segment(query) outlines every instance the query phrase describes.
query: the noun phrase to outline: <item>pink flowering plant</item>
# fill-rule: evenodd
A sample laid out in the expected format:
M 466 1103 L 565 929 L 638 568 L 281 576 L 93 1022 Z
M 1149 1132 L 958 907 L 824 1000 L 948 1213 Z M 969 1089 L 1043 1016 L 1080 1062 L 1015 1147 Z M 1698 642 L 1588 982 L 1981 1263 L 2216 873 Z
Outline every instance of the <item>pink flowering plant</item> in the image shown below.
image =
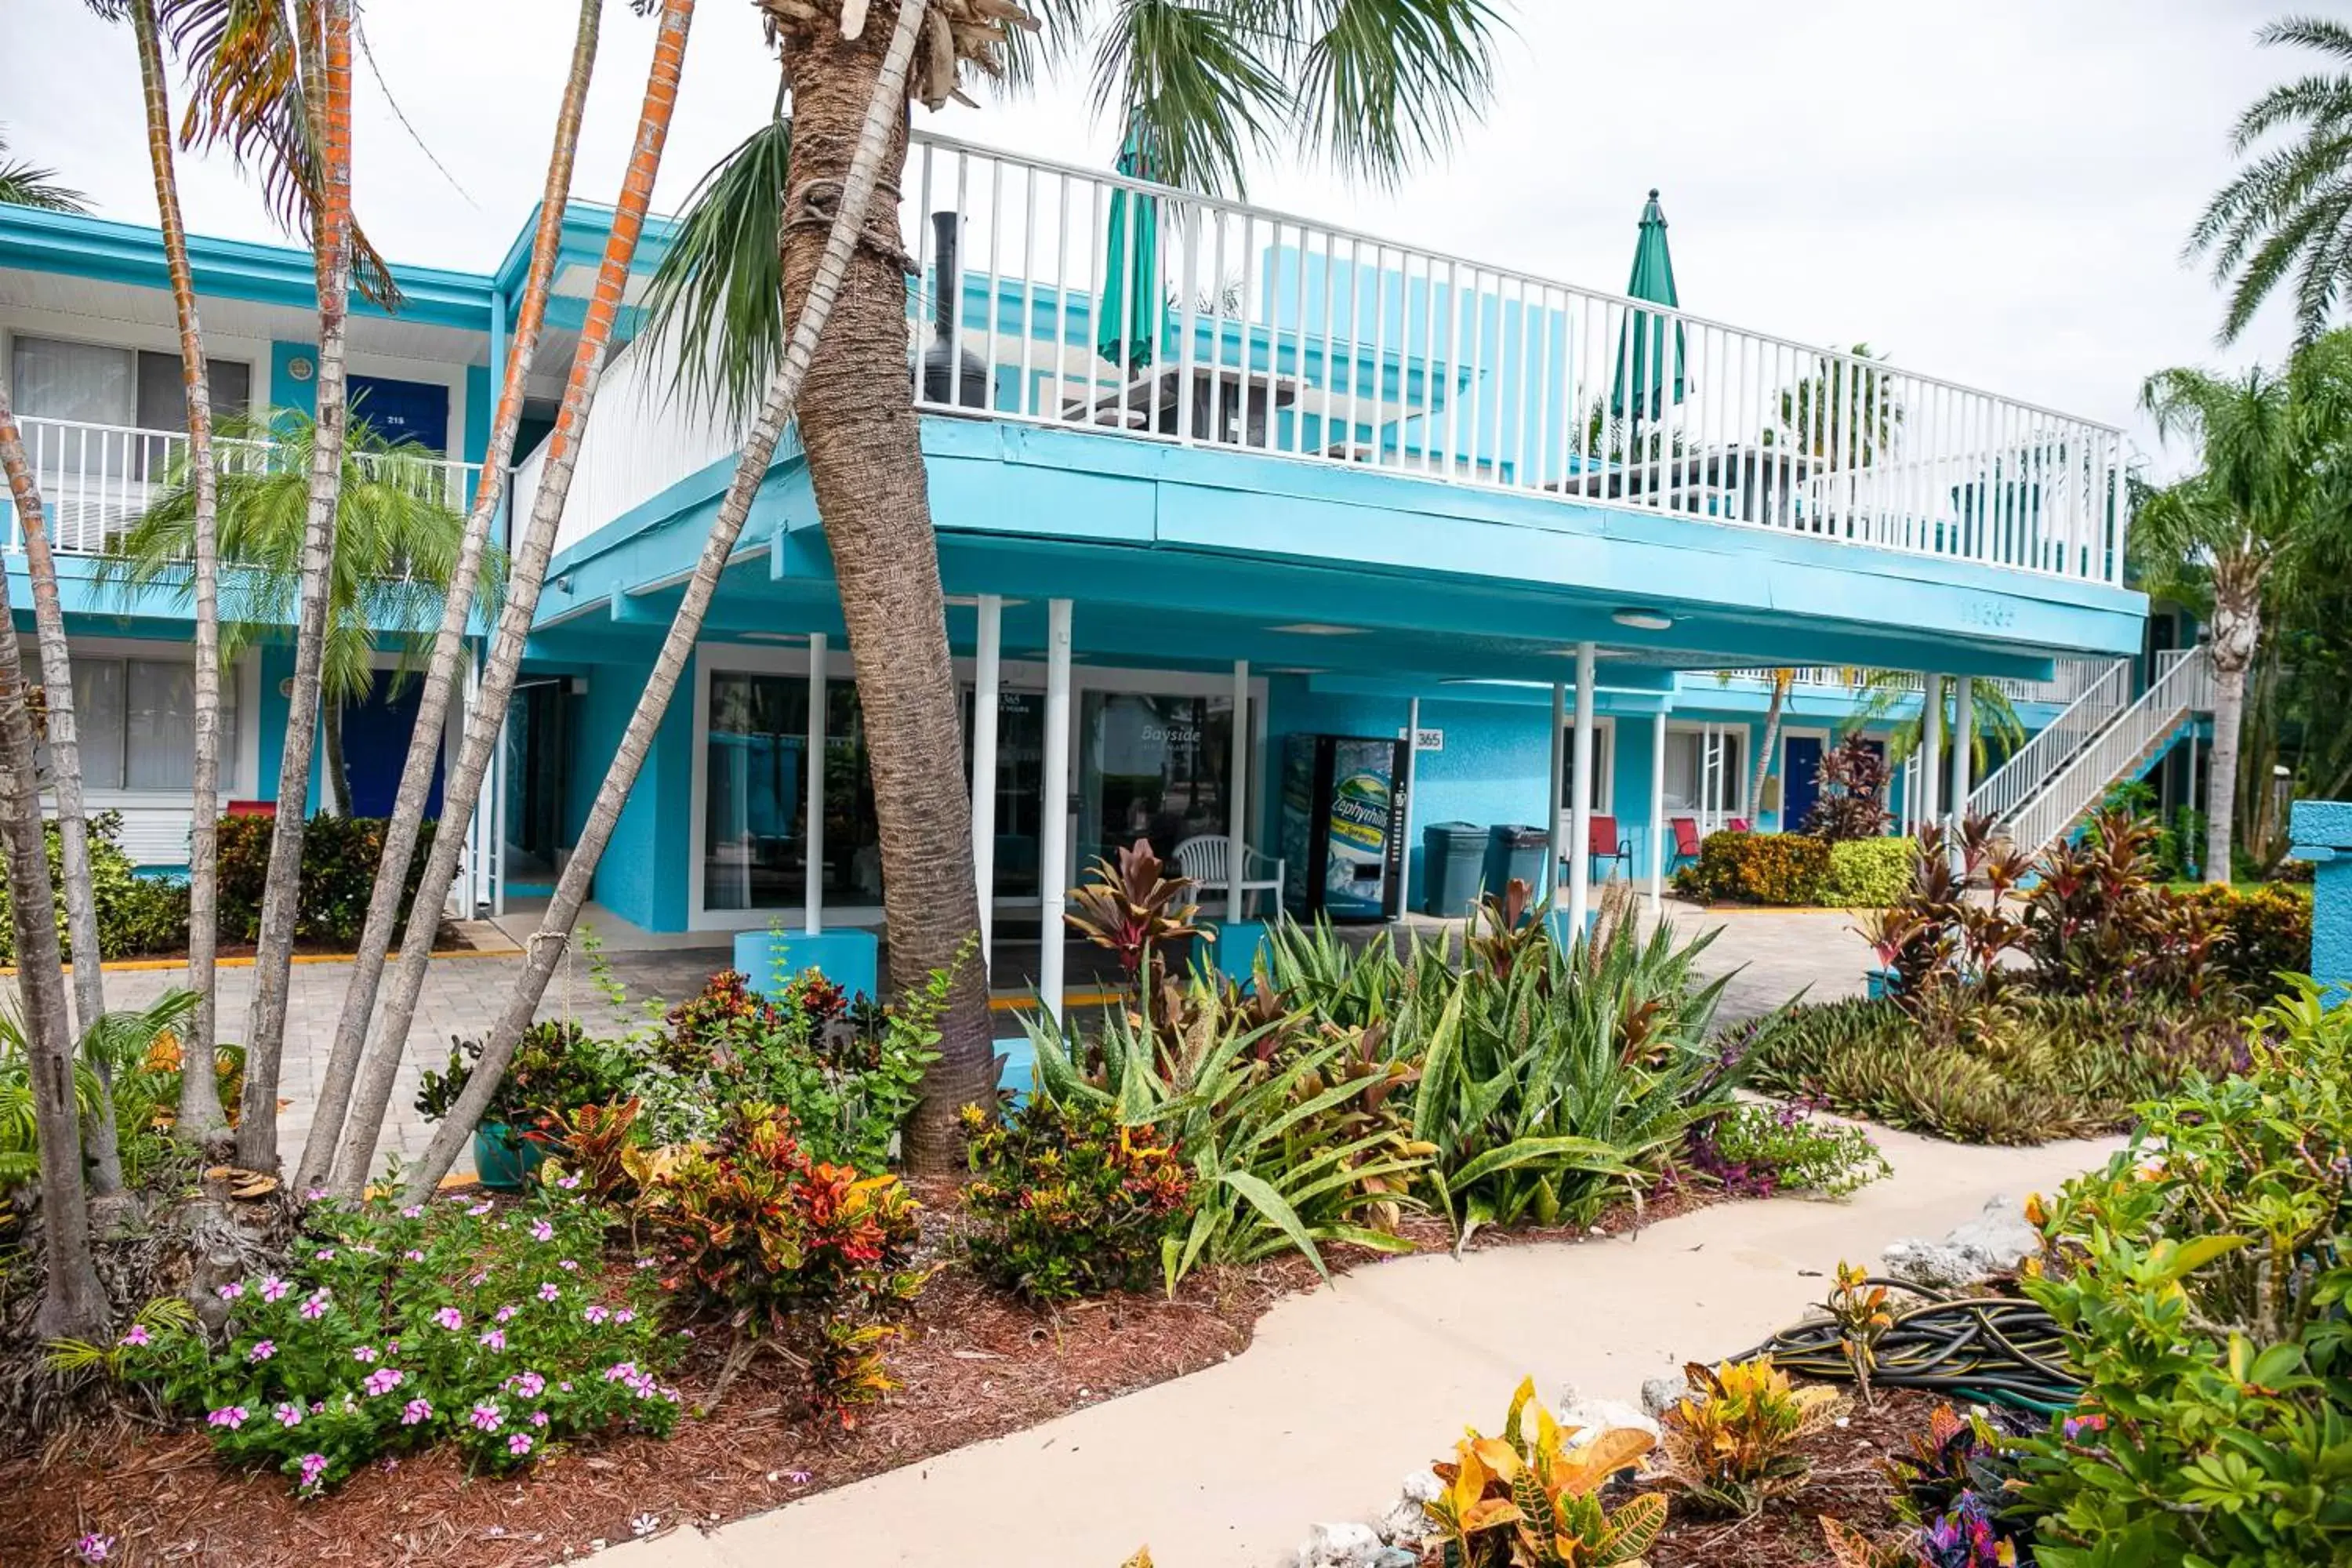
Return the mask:
M 152 1324 L 109 1353 L 121 1375 L 159 1380 L 172 1404 L 201 1421 L 225 1459 L 282 1470 L 303 1496 L 318 1495 L 374 1459 L 448 1441 L 481 1470 L 526 1467 L 567 1438 L 627 1429 L 667 1435 L 677 1420 L 680 1396 L 662 1377 L 683 1342 L 658 1330 L 662 1287 L 647 1270 L 602 1270 L 606 1211 L 551 1184 L 504 1213 L 462 1198 L 403 1211 L 388 1201 L 313 1206 L 304 1237 L 275 1273 L 241 1280 L 217 1333 L 188 1320 Z

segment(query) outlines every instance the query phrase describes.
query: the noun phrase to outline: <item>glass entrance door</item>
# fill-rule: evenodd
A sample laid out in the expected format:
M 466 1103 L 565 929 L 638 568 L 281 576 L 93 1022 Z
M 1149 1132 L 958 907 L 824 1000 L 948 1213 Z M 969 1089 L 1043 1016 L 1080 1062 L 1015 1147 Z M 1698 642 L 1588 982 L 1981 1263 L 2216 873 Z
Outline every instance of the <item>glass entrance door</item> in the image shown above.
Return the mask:
M 1045 698 L 1041 691 L 1005 689 L 999 691 L 994 819 L 993 897 L 999 900 L 1034 900 L 1039 898 Z M 968 787 L 971 780 L 974 690 L 967 685 L 963 691 L 963 761 Z
M 1115 860 L 1119 849 L 1145 837 L 1164 860 L 1185 838 L 1226 831 L 1231 798 L 1228 785 L 1234 704 L 1230 696 L 1087 690 L 1080 706 L 1078 815 L 1074 874 L 1097 855 Z

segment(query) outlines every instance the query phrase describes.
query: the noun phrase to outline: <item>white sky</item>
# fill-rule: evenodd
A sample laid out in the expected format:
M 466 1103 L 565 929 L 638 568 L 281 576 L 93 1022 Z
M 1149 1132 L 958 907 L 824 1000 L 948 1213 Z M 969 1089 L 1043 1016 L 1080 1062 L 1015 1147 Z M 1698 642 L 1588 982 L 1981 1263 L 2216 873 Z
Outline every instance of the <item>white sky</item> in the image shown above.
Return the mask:
M 2178 251 L 2199 206 L 2231 170 L 2225 132 L 2247 100 L 2305 64 L 2251 37 L 2285 0 L 1820 0 L 1782 6 L 1745 0 L 1498 0 L 1515 21 L 1492 110 L 1450 157 L 1391 192 L 1355 189 L 1319 171 L 1286 165 L 1256 173 L 1255 201 L 1577 284 L 1622 289 L 1646 189 L 1662 188 L 1684 306 L 1712 318 L 1811 342 L 1867 342 L 1905 366 L 2097 418 L 2129 423 L 2138 380 L 2168 363 L 2231 365 L 2283 353 L 2287 323 L 2275 310 L 2237 346 L 2217 349 L 2218 292 Z M 446 176 L 392 117 L 383 88 L 362 67 L 356 199 L 373 239 L 394 260 L 484 269 L 496 262 L 536 195 L 577 9 L 571 0 L 376 0 L 362 16 L 383 79 Z M 16 155 L 55 167 L 107 216 L 153 223 L 131 37 L 72 0 L 1 0 L 7 59 L 0 113 Z M 771 107 L 777 77 L 746 0 L 705 0 L 656 202 L 666 210 Z M 575 192 L 614 199 L 648 57 L 653 24 L 610 0 Z M 1084 81 L 1066 79 L 1025 100 L 924 118 L 951 133 L 1038 155 L 1108 163 L 1118 138 L 1089 116 Z M 278 237 L 255 190 L 223 162 L 182 163 L 191 226 L 217 236 Z

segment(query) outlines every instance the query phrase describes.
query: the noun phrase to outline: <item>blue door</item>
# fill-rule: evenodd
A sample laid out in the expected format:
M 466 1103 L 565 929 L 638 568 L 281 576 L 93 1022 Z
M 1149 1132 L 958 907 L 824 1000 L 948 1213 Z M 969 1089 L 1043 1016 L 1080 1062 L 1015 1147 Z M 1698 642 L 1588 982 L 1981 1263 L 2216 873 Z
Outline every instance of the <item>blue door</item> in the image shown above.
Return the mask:
M 1783 737 L 1781 831 L 1790 832 L 1799 831 L 1819 798 L 1819 771 L 1823 753 L 1823 742 L 1819 736 L 1789 734 Z
M 355 816 L 387 817 L 392 812 L 421 699 L 421 679 L 413 677 L 404 682 L 396 695 L 390 692 L 392 672 L 378 670 L 367 700 L 345 704 L 341 713 L 345 767 Z M 443 805 L 443 761 L 437 758 L 425 811 L 427 818 L 438 818 Z
M 447 453 L 448 390 L 446 386 L 390 378 L 352 374 L 349 379 L 349 396 L 355 418 L 364 422 L 388 443 L 410 442 L 437 453 Z

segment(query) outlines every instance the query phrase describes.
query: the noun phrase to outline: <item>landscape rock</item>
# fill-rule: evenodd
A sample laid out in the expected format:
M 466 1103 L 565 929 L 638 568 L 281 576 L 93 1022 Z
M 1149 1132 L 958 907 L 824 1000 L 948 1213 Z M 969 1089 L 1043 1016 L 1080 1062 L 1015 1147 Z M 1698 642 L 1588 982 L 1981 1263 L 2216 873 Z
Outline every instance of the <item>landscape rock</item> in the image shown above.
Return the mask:
M 1934 1289 L 1958 1289 L 1994 1278 L 2013 1274 L 2024 1259 L 2040 1251 L 2039 1233 L 2024 1219 L 2021 1204 L 2002 1194 L 1990 1199 L 1977 1217 L 1956 1227 L 1940 1243 L 1916 1238 L 1900 1240 L 1888 1247 L 1882 1255 L 1882 1271 L 1893 1278 Z
M 1654 1376 L 1644 1380 L 1641 1387 L 1640 1401 L 1643 1411 L 1654 1420 L 1663 1420 L 1665 1414 L 1689 1394 L 1689 1386 L 1686 1377 L 1677 1373 Z
M 1388 1548 L 1371 1524 L 1353 1521 L 1317 1524 L 1307 1541 L 1298 1550 L 1295 1559 L 1297 1568 L 1383 1568 L 1379 1560 Z
M 1570 1449 L 1580 1447 L 1611 1428 L 1629 1427 L 1642 1430 L 1655 1437 L 1661 1432 L 1658 1421 L 1644 1410 L 1621 1401 L 1583 1397 L 1574 1385 L 1562 1386 L 1555 1408 L 1557 1421 L 1561 1427 L 1580 1429 L 1566 1443 Z
M 1381 1518 L 1375 1528 L 1380 1538 L 1393 1546 L 1413 1546 L 1427 1539 L 1434 1528 L 1423 1505 L 1442 1496 L 1443 1483 L 1432 1471 L 1423 1470 L 1406 1476 L 1398 1500 Z

